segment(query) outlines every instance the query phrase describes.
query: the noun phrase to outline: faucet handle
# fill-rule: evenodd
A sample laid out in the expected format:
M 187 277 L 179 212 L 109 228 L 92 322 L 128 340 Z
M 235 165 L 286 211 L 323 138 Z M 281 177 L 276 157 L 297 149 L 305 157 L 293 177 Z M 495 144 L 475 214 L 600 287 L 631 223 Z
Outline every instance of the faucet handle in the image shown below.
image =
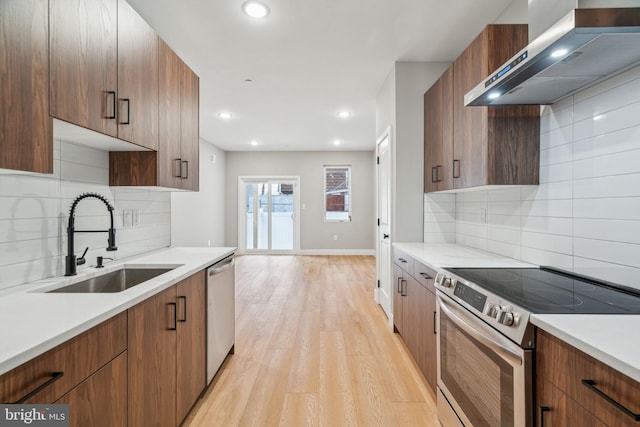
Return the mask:
M 81 257 L 77 258 L 76 263 L 76 265 L 82 265 L 86 263 L 86 261 L 85 256 L 89 248 L 90 247 L 86 247 Z

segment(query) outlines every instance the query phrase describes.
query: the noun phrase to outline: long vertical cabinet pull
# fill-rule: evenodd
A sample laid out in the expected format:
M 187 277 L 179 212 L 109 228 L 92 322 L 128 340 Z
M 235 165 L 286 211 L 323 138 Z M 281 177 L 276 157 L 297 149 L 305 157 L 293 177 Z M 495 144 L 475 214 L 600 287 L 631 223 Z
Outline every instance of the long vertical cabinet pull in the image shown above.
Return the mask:
M 109 91 L 105 93 L 105 113 L 106 111 L 105 118 L 108 119 L 116 119 L 116 108 L 117 110 L 116 103 L 116 92 L 114 91 Z M 109 98 L 111 98 L 111 114 L 109 114 L 109 108 L 110 104 L 109 102 Z
M 539 409 L 539 427 L 544 427 L 544 413 L 550 411 L 550 408 L 546 406 L 540 406 Z
M 453 160 L 453 178 L 460 178 L 460 160 Z
M 182 163 L 183 163 L 181 158 L 174 159 L 174 161 L 175 162 L 176 162 L 175 172 L 174 177 L 177 178 L 181 178 L 182 176 Z
M 179 299 L 183 301 L 183 318 L 178 321 L 182 322 L 186 322 L 187 320 L 187 297 L 185 296 L 178 296 L 178 300 Z
M 403 280 L 400 276 L 397 280 L 397 293 L 401 294 L 402 293 L 401 286 L 401 281 Z
M 127 111 L 126 118 L 127 116 L 126 121 L 119 121 L 119 124 L 124 125 L 128 125 L 132 123 L 130 123 L 130 119 L 131 113 L 130 115 L 131 104 L 130 99 L 126 98 L 122 100 L 122 104 L 126 104 L 126 113 Z M 121 117 L 125 116 L 122 113 L 123 108 L 121 111 L 120 117 Z
M 436 182 L 442 182 L 442 180 L 440 176 L 440 170 L 442 166 L 438 165 L 437 167 L 436 165 Z
M 177 329 L 177 303 L 173 302 L 169 303 L 168 304 L 168 305 L 173 307 L 173 326 L 169 328 L 167 329 L 171 331 L 176 331 Z
M 180 177 L 183 179 L 188 179 L 188 161 L 181 161 L 180 173 Z M 185 171 L 183 174 L 182 169 L 182 165 L 186 166 L 185 167 Z
M 401 279 L 401 282 L 403 282 L 403 285 L 401 287 L 401 296 L 407 296 L 406 289 L 407 280 L 403 279 Z
M 435 166 L 431 168 L 431 181 L 432 183 L 436 183 L 437 181 L 437 166 Z
M 436 320 L 437 322 L 437 313 L 435 310 L 433 313 L 433 332 L 435 336 L 437 333 Z

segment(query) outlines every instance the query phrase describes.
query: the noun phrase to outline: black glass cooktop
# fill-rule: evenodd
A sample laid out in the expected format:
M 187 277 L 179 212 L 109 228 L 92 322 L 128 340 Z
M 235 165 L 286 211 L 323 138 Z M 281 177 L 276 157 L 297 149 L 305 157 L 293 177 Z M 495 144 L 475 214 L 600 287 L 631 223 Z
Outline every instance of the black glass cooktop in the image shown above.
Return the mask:
M 451 268 L 447 270 L 468 281 L 476 284 L 492 292 L 510 303 L 520 306 L 534 313 L 545 314 L 640 314 L 640 291 L 559 270 L 542 267 L 540 268 Z

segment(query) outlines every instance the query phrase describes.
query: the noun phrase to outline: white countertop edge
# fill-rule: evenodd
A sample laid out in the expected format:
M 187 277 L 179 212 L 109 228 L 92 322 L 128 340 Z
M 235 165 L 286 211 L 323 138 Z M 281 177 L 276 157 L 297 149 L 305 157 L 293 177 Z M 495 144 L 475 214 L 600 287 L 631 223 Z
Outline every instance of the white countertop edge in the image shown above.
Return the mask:
M 50 337 L 37 343 L 23 346 L 23 348 L 8 355 L 0 353 L 0 376 L 9 371 L 113 317 L 190 276 L 235 253 L 238 249 L 234 247 L 213 248 L 209 247 L 198 248 L 192 247 L 171 247 L 129 258 L 118 260 L 99 270 L 92 268 L 72 278 L 64 277 L 56 277 L 44 279 L 28 284 L 10 288 L 1 294 L 0 301 L 5 297 L 18 296 L 23 297 L 27 294 L 40 295 L 50 289 L 55 289 L 74 282 L 119 269 L 123 265 L 155 265 L 160 266 L 181 264 L 177 268 L 137 286 L 118 293 L 108 294 L 112 299 L 120 299 L 121 302 L 109 305 L 107 309 L 97 309 L 96 314 L 70 326 Z M 181 254 L 186 257 L 189 252 L 193 255 L 187 261 L 179 260 L 168 262 L 162 258 L 173 253 Z M 72 294 L 77 297 L 84 294 Z M 160 261 L 153 261 L 159 257 Z
M 640 360 L 637 355 L 640 348 L 637 338 L 637 334 L 630 333 L 627 339 L 631 342 L 636 343 L 637 348 L 626 351 L 612 347 L 624 337 L 611 335 L 608 336 L 614 342 L 608 343 L 595 340 L 588 323 L 591 322 L 614 321 L 624 325 L 624 318 L 630 316 L 638 320 L 637 322 L 640 326 L 640 316 L 634 315 L 588 315 L 566 314 L 542 315 L 531 314 L 531 323 L 616 370 L 640 383 Z M 570 316 L 573 324 L 580 323 L 580 330 L 576 332 L 577 326 L 568 326 Z M 638 328 L 629 328 L 636 332 Z M 590 342 L 585 341 L 588 337 Z

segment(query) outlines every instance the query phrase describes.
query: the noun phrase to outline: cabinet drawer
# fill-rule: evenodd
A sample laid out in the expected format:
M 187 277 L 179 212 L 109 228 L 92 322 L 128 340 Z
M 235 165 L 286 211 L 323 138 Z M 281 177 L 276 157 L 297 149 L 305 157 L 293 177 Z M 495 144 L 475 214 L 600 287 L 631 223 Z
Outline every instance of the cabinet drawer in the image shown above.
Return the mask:
M 545 379 L 539 379 L 537 383 L 537 391 L 538 395 L 537 402 L 536 415 L 538 419 L 535 425 L 547 427 L 563 427 L 568 426 L 593 427 L 605 427 L 605 424 L 600 421 L 597 417 L 589 412 L 555 386 Z
M 414 259 L 405 252 L 397 248 L 393 248 L 394 258 L 394 263 L 396 264 L 411 275 L 413 275 L 413 269 Z
M 416 280 L 423 286 L 433 293 L 435 293 L 434 279 L 436 275 L 436 271 L 422 263 L 414 259 L 413 264 L 413 275 Z
M 634 420 L 623 411 L 584 383 L 583 380 L 592 381 L 592 385 L 618 403 L 634 413 L 640 413 L 640 384 L 619 372 L 557 338 L 539 329 L 537 335 L 537 374 L 555 385 L 582 406 L 589 409 L 592 413 L 605 423 L 609 425 L 623 426 L 628 425 L 637 427 L 639 423 Z
M 127 341 L 127 312 L 118 315 L 83 333 L 65 342 L 45 353 L 8 372 L 0 377 L 0 403 L 12 403 L 18 401 L 45 384 L 50 383 L 21 403 L 52 403 L 62 396 L 125 350 Z M 62 372 L 62 376 L 54 377 L 54 373 Z

